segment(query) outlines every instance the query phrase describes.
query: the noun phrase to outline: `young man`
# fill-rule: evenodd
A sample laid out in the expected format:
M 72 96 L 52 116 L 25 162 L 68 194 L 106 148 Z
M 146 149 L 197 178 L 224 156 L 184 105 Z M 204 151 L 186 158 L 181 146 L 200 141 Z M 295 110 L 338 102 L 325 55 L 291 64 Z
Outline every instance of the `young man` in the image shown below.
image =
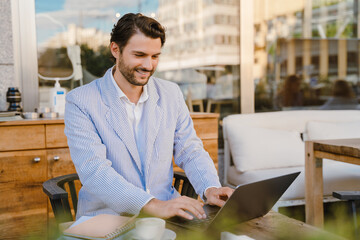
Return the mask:
M 222 206 L 225 198 L 232 194 L 232 189 L 221 187 L 213 162 L 203 147 L 201 140 L 196 136 L 191 119 L 179 87 L 174 83 L 151 77 L 157 66 L 162 47 L 165 41 L 165 32 L 163 27 L 155 20 L 139 14 L 125 14 L 112 29 L 110 50 L 116 61 L 115 66 L 108 70 L 103 77 L 70 92 L 67 96 L 65 119 L 65 132 L 73 161 L 83 186 L 79 193 L 77 218 L 83 215 L 96 215 L 102 213 L 119 214 L 126 213 L 135 214 L 141 211 L 158 217 L 167 218 L 177 215 L 192 220 L 190 213 L 199 218 L 206 218 L 202 205 L 199 201 L 186 197 L 181 197 L 172 186 L 173 171 L 172 160 L 173 155 L 177 165 L 183 168 L 198 194 L 210 204 Z

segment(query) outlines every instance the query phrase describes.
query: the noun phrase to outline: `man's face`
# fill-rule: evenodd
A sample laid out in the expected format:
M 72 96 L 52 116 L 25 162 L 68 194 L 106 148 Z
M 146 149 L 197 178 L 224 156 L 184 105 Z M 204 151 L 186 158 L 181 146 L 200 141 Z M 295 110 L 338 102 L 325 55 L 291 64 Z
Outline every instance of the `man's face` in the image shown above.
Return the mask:
M 146 36 L 142 33 L 138 32 L 130 38 L 127 44 L 123 49 L 122 53 L 119 53 L 117 60 L 117 66 L 120 72 L 123 76 L 130 84 L 138 86 L 142 86 L 146 85 L 150 77 L 155 71 L 159 60 L 159 56 L 161 52 L 161 42 L 160 38 L 154 39 Z

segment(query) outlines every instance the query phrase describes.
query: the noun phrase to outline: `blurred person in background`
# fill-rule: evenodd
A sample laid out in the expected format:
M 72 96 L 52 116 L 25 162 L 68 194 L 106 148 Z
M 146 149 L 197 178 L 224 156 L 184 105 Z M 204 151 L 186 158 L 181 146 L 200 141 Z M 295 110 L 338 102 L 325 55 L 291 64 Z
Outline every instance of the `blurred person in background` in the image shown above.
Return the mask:
M 296 75 L 289 75 L 285 80 L 282 90 L 280 90 L 278 97 L 278 103 L 279 107 L 296 107 L 303 106 L 303 92 L 301 88 L 301 78 Z
M 352 89 L 348 82 L 339 79 L 334 82 L 333 89 L 333 96 L 328 99 L 320 108 L 322 110 L 330 110 L 359 109 L 358 102 Z

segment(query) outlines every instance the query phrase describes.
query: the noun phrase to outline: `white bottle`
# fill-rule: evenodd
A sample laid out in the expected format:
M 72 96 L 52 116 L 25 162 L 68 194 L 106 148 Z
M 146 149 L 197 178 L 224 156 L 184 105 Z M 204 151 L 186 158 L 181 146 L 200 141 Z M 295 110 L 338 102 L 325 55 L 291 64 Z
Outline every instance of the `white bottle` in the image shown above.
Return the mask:
M 50 102 L 51 108 L 53 112 L 57 112 L 59 115 L 59 117 L 63 117 L 64 116 L 65 108 L 65 103 L 66 89 L 61 87 L 59 82 L 57 79 L 55 85 L 50 91 Z

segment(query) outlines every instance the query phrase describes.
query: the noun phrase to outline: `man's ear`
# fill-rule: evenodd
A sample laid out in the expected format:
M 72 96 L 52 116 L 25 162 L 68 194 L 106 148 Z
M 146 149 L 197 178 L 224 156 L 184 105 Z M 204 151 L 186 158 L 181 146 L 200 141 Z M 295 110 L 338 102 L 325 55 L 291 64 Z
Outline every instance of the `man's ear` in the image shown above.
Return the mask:
M 118 45 L 114 42 L 111 42 L 110 47 L 111 52 L 114 58 L 116 59 L 118 58 L 120 53 L 120 49 Z

